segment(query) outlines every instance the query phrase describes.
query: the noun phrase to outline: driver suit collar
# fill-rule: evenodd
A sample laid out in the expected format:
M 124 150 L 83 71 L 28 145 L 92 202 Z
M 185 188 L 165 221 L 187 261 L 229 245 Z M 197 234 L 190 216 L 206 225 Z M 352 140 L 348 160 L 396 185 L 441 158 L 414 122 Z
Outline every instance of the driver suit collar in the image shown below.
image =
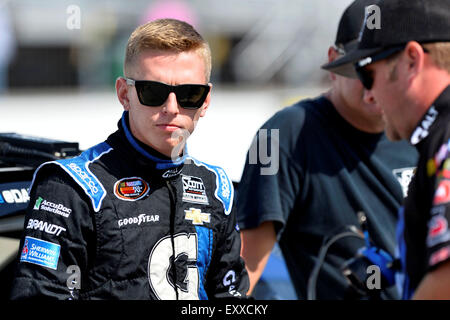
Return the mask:
M 409 140 L 412 145 L 417 145 L 426 138 L 427 138 L 430 133 L 440 126 L 441 118 L 445 121 L 446 117 L 442 115 L 449 112 L 447 106 L 450 99 L 450 86 L 447 86 L 434 102 L 429 108 L 425 114 L 421 119 L 416 127 L 413 131 Z
M 171 172 L 165 176 L 170 176 L 177 175 L 177 173 L 181 172 L 181 168 L 184 164 L 188 156 L 187 147 L 186 145 L 183 151 L 183 155 L 176 158 L 177 159 L 172 159 L 161 154 L 152 148 L 146 145 L 139 141 L 133 136 L 129 127 L 128 115 L 128 111 L 124 111 L 121 119 L 118 124 L 120 132 L 121 130 L 126 140 L 137 153 L 143 158 L 145 162 L 152 163 L 155 165 L 155 169 L 161 170 L 163 175 L 167 172 Z

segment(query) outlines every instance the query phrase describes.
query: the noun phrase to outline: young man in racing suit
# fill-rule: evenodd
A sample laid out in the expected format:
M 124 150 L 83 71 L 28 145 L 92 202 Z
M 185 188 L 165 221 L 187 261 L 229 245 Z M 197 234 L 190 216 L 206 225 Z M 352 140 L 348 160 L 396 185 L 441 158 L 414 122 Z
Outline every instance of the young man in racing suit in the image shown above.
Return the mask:
M 85 151 L 78 157 L 43 164 L 35 173 L 30 194 L 31 200 L 26 216 L 24 233 L 20 248 L 18 265 L 11 294 L 12 299 L 39 297 L 43 296 L 60 299 L 202 299 L 244 297 L 248 289 L 248 278 L 243 261 L 240 256 L 240 237 L 237 230 L 233 205 L 233 185 L 222 168 L 206 164 L 190 157 L 185 146 L 185 137 L 194 131 L 195 122 L 205 114 L 210 102 L 210 82 L 211 60 L 209 46 L 189 24 L 174 19 L 161 19 L 138 27 L 129 38 L 124 67 L 125 78 L 119 78 L 116 83 L 117 95 L 125 110 L 116 130 L 107 140 Z

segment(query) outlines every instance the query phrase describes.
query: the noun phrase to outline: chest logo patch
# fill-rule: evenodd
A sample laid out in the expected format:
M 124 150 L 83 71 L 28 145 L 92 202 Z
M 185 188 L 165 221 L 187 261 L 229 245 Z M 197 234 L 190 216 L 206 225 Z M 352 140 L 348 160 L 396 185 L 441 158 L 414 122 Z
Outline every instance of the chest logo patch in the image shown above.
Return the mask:
M 208 198 L 206 194 L 206 190 L 203 182 L 201 178 L 192 176 L 182 175 L 183 192 L 183 196 L 182 200 L 186 202 L 201 204 L 208 204 Z
M 194 225 L 203 225 L 203 223 L 209 223 L 210 221 L 210 214 L 208 213 L 201 212 L 201 209 L 191 208 L 188 210 L 184 210 L 185 212 L 185 219 L 187 220 L 191 220 Z
M 148 183 L 141 178 L 137 177 L 130 177 L 128 178 L 124 178 L 116 182 L 114 186 L 114 193 L 116 197 L 122 200 L 129 201 L 135 201 L 140 199 L 147 195 L 150 189 Z

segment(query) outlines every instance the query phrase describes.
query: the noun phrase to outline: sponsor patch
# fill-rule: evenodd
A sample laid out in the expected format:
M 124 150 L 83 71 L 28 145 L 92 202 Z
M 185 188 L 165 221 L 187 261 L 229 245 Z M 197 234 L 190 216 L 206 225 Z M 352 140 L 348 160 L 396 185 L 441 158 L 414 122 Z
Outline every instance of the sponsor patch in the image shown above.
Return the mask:
M 114 186 L 114 193 L 116 197 L 122 200 L 131 201 L 135 201 L 140 199 L 147 195 L 150 189 L 148 183 L 141 178 L 137 177 L 130 177 L 128 178 L 124 178 L 116 182 Z
M 440 215 L 433 216 L 428 224 L 428 229 L 427 244 L 429 248 L 437 244 L 450 240 L 450 233 L 448 229 L 448 221 L 444 216 Z
M 99 191 L 98 187 L 96 184 L 95 180 L 85 171 L 79 167 L 76 163 L 73 162 L 68 164 L 68 166 L 72 171 L 76 173 L 81 180 L 85 183 L 94 195 L 98 193 Z
M 177 168 L 173 168 L 166 171 L 162 174 L 162 177 L 168 179 L 166 178 L 170 178 L 176 176 L 180 174 L 182 170 L 182 167 L 175 167 Z
M 450 202 L 450 180 L 441 180 L 435 193 L 433 203 L 435 205 L 437 205 Z
M 24 245 L 22 249 L 20 258 L 20 262 L 25 262 L 34 264 L 56 270 L 60 253 L 60 245 L 46 241 L 27 236 L 25 238 Z
M 450 153 L 450 139 L 449 141 L 441 146 L 439 150 L 435 155 L 435 156 L 427 161 L 427 170 L 428 176 L 430 176 L 434 175 L 439 167 L 441 166 L 442 162 L 448 158 Z
M 183 196 L 182 200 L 186 202 L 201 204 L 209 204 L 208 199 L 206 194 L 206 190 L 203 182 L 201 178 L 192 176 L 182 175 L 183 192 Z
M 449 247 L 445 247 L 438 250 L 438 251 L 432 254 L 429 260 L 429 265 L 432 266 L 433 266 L 440 262 L 447 260 L 450 256 L 450 249 Z
M 41 197 L 38 197 L 34 205 L 33 209 L 36 210 L 41 210 L 57 214 L 63 216 L 63 217 L 68 218 L 69 216 L 72 211 L 72 209 L 68 208 L 61 204 L 57 204 L 46 200 Z
M 435 121 L 439 113 L 438 112 L 433 105 L 428 110 L 426 114 L 424 116 L 420 124 L 419 125 L 413 132 L 410 139 L 411 144 L 415 145 L 428 136 L 429 132 L 429 129 L 431 126 Z
M 61 232 L 65 232 L 67 230 L 66 229 L 60 226 L 43 221 L 35 219 L 29 219 L 28 222 L 26 229 L 31 229 L 43 231 L 49 234 L 59 236 Z
M 135 224 L 136 225 L 141 225 L 141 223 L 155 222 L 159 222 L 159 215 L 152 215 L 140 214 L 140 215 L 133 217 L 126 218 L 118 220 L 118 224 L 120 228 L 121 227 L 127 225 Z
M 210 221 L 210 213 L 207 213 L 201 212 L 201 209 L 191 208 L 188 210 L 184 210 L 185 212 L 185 219 L 187 220 L 191 220 L 194 225 L 203 225 L 203 223 L 209 223 Z
M 406 197 L 408 193 L 408 188 L 411 180 L 415 172 L 416 168 L 414 167 L 406 167 L 408 168 L 403 168 L 395 169 L 392 171 L 397 180 L 400 184 L 402 188 L 404 198 L 405 197 Z

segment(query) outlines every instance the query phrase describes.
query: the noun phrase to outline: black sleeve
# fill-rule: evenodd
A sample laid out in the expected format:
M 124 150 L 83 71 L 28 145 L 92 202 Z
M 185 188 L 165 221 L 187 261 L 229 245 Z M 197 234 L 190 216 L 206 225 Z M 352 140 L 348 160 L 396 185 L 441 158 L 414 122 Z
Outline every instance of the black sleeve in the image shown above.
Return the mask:
M 279 235 L 285 225 L 289 215 L 293 209 L 298 198 L 303 178 L 299 163 L 295 163 L 281 145 L 279 141 L 274 141 L 274 145 L 279 147 L 272 151 L 271 157 L 277 157 L 278 157 L 278 166 L 277 170 L 272 170 L 272 174 L 264 174 L 263 169 L 268 167 L 259 160 L 255 163 L 250 158 L 250 150 L 247 156 L 246 161 L 242 177 L 237 190 L 237 219 L 240 229 L 247 229 L 254 228 L 266 221 L 274 221 L 276 231 Z M 268 140 L 267 145 L 272 144 L 272 137 L 269 130 L 267 137 Z M 280 135 L 280 140 L 284 138 Z
M 12 287 L 11 299 L 47 298 L 60 299 L 70 299 L 77 298 L 77 291 L 70 290 L 79 286 L 81 281 L 82 288 L 83 271 L 87 269 L 88 257 L 87 245 L 94 233 L 94 229 L 89 206 L 86 202 L 79 186 L 63 171 L 50 165 L 46 165 L 38 172 L 33 186 L 30 192 L 30 203 L 25 216 L 24 229 L 18 256 L 18 263 Z M 72 280 L 78 280 L 78 284 L 72 283 Z
M 211 299 L 224 298 L 247 298 L 246 294 L 249 288 L 249 280 L 244 261 L 240 255 L 241 245 L 240 235 L 236 223 L 235 209 L 233 209 L 227 219 L 224 219 L 222 231 L 218 240 L 211 267 L 208 272 L 208 279 L 206 288 L 208 295 Z

